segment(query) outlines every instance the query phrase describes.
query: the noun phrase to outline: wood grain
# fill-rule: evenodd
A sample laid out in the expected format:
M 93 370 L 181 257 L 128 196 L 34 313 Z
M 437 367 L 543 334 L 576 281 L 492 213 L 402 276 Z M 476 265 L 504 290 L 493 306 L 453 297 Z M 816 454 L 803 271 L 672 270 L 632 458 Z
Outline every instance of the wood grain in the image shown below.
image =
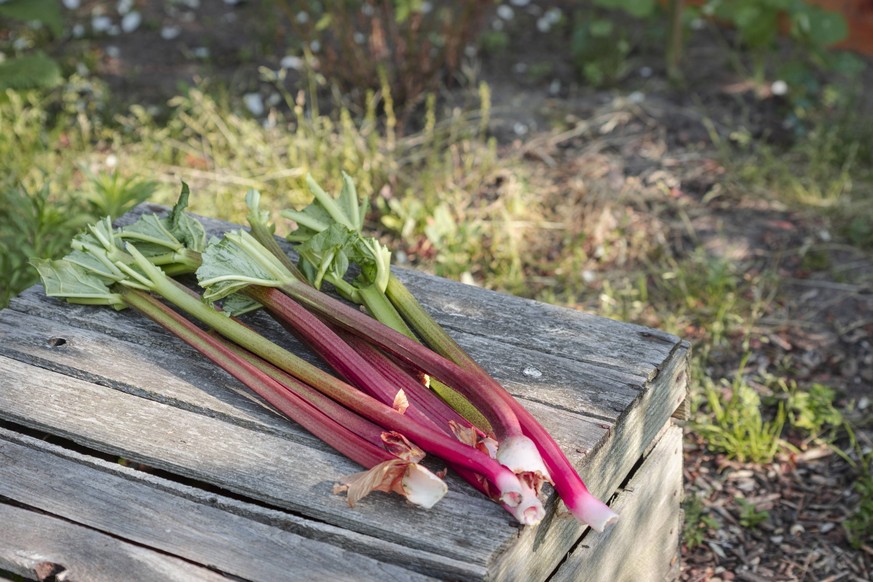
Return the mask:
M 682 498 L 682 430 L 672 424 L 664 432 L 644 462 L 618 494 L 614 507 L 622 516 L 618 523 L 602 535 L 586 535 L 549 582 L 663 582 L 674 578 L 681 526 L 679 509 Z
M 120 580 L 134 580 L 146 582 L 188 582 L 195 580 L 202 582 L 226 582 L 228 578 L 205 568 L 190 564 L 180 559 L 119 540 L 111 536 L 44 514 L 0 502 L 0 561 L 0 568 L 28 579 L 45 580 L 64 580 L 72 582 L 116 582 Z
M 337 579 L 354 574 L 356 580 L 382 582 L 388 577 L 393 580 L 422 581 L 428 578 L 324 542 L 318 541 L 218 508 L 218 495 L 202 496 L 190 488 L 175 495 L 168 494 L 170 486 L 158 487 L 155 479 L 145 480 L 142 473 L 95 459 L 87 459 L 39 441 L 0 429 L 0 496 L 86 526 L 186 560 L 246 579 L 261 580 L 300 580 Z

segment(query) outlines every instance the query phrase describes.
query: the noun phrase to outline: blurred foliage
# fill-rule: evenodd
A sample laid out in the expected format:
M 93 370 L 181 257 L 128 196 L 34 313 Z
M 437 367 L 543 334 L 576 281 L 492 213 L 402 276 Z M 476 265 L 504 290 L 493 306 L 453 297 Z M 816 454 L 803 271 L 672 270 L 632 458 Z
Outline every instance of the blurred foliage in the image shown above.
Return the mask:
M 305 1 L 274 0 L 286 16 L 287 25 L 304 44 L 304 50 L 318 53 L 319 73 L 346 92 L 362 100 L 368 90 L 380 90 L 386 84 L 402 118 L 424 99 L 427 93 L 452 80 L 461 66 L 465 48 L 476 38 L 493 0 L 455 0 L 440 2 L 426 2 L 422 0 L 312 0 Z
M 63 21 L 60 3 L 56 0 L 8 0 L 0 5 L 0 24 L 10 24 L 9 20 L 19 23 L 11 37 L 19 41 L 10 43 L 14 56 L 0 60 L 0 90 L 17 89 L 52 88 L 63 82 L 60 67 L 55 60 L 39 50 L 26 50 L 33 42 L 27 37 L 37 35 L 43 27 L 54 37 L 60 37 L 63 32 Z

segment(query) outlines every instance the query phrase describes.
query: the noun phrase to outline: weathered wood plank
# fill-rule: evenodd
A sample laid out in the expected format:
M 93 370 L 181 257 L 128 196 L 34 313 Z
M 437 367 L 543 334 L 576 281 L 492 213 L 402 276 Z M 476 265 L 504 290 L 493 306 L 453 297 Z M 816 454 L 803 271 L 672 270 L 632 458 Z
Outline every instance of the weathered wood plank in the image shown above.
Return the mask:
M 553 406 L 604 419 L 614 420 L 635 399 L 646 378 L 517 346 L 502 344 L 479 335 L 457 332 L 455 336 L 461 345 L 517 397 L 543 402 Z M 11 310 L 0 312 L 0 336 L 9 328 L 10 343 L 0 346 L 0 352 L 9 355 L 20 352 L 47 357 L 50 353 L 50 338 L 65 338 L 78 328 L 136 344 L 148 359 L 155 359 L 154 352 L 172 351 L 176 353 L 175 360 L 195 354 L 193 350 L 179 344 L 156 326 L 144 323 L 145 318 L 131 313 L 92 308 L 85 310 L 45 297 L 38 286 L 12 301 Z M 276 330 L 270 337 L 316 363 L 306 349 L 276 326 L 266 317 L 255 317 L 257 327 Z M 204 364 L 199 372 L 201 386 L 222 375 Z M 80 353 L 86 353 L 89 334 L 84 334 Z M 43 322 L 32 317 L 42 317 Z
M 661 582 L 671 579 L 676 563 L 681 526 L 679 509 L 682 497 L 682 430 L 676 426 L 669 426 L 644 462 L 617 496 L 614 506 L 623 518 L 612 528 L 600 536 L 586 535 L 549 582 Z
M 226 582 L 227 578 L 218 573 L 188 563 L 180 559 L 118 540 L 108 535 L 46 515 L 0 502 L 0 565 L 1 569 L 29 579 L 101 582 L 116 582 L 120 580 L 135 580 L 145 582 L 190 582 L 194 580 L 201 582 Z
M 474 564 L 486 562 L 499 542 L 480 534 L 479 526 L 497 533 L 510 529 L 508 514 L 460 483 L 450 495 L 453 502 L 438 504 L 432 511 L 398 504 L 387 495 L 373 495 L 352 509 L 331 490 L 338 477 L 360 471 L 359 467 L 333 452 L 300 446 L 283 438 L 245 428 L 51 372 L 35 375 L 32 367 L 0 357 L 0 374 L 6 385 L 0 394 L 0 415 L 9 420 L 70 439 L 78 443 L 180 475 L 216 485 L 233 492 L 365 534 Z M 476 523 L 458 519 L 476 513 Z
M 412 270 L 398 269 L 397 274 L 439 322 L 450 329 L 484 336 L 503 345 L 520 347 L 612 369 L 622 374 L 633 374 L 645 380 L 652 377 L 652 371 L 663 362 L 680 339 L 667 333 L 636 325 L 623 323 L 582 312 L 460 284 Z
M 684 400 L 688 387 L 686 373 L 690 347 L 684 342 L 679 345 L 658 374 L 647 384 L 616 424 L 602 423 L 608 430 L 607 435 L 583 457 L 574 457 L 573 442 L 556 439 L 576 466 L 591 491 L 600 498 L 609 499 L 668 422 L 676 406 Z M 522 532 L 517 542 L 502 554 L 491 570 L 502 580 L 544 580 L 587 529 L 578 522 L 558 503 L 539 526 Z M 660 484 L 652 484 L 654 490 L 660 490 Z
M 80 455 L 0 428 L 0 496 L 125 540 L 175 556 L 196 564 L 246 579 L 257 580 L 307 580 L 342 579 L 353 575 L 355 580 L 382 582 L 386 580 L 424 581 L 431 578 L 322 542 L 308 539 L 301 536 L 216 507 L 218 494 L 211 494 L 196 502 L 198 492 L 190 490 L 183 496 L 144 480 L 141 472 Z

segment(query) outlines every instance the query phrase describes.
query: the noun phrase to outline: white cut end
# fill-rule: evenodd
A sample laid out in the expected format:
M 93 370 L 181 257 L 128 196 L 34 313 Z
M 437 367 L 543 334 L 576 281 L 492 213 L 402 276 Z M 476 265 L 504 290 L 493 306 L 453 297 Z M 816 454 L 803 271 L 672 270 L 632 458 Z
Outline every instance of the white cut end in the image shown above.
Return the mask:
M 538 473 L 546 480 L 551 482 L 550 475 L 534 442 L 526 436 L 518 435 L 507 438 L 500 442 L 496 459 L 502 464 L 515 473 Z
M 506 469 L 498 474 L 496 485 L 499 489 L 500 495 L 499 500 L 510 507 L 515 507 L 520 504 L 524 496 L 522 484 L 516 475 Z
M 445 482 L 426 468 L 411 462 L 407 467 L 402 480 L 403 490 L 408 501 L 426 509 L 433 507 L 448 491 Z
M 576 501 L 575 507 L 569 507 L 573 515 L 578 519 L 591 527 L 598 532 L 602 532 L 607 527 L 615 523 L 619 518 L 618 514 L 611 510 L 606 504 L 589 494 L 583 496 L 579 496 Z
M 527 525 L 532 526 L 537 524 L 544 518 L 545 512 L 542 504 L 538 498 L 534 489 L 523 484 L 524 489 L 521 501 L 514 507 L 504 506 L 522 525 Z

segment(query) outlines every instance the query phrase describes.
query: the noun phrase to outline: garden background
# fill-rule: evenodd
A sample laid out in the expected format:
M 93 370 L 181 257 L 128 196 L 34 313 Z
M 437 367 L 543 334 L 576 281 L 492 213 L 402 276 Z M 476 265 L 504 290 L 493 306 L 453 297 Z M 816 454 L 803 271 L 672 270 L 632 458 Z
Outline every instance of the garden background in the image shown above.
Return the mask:
M 307 203 L 306 174 L 335 191 L 345 170 L 372 201 L 368 223 L 394 250 L 395 262 L 473 284 L 663 329 L 694 341 L 691 417 L 686 426 L 684 526 L 681 573 L 682 580 L 869 580 L 873 561 L 873 70 L 873 0 L 583 0 L 427 1 L 419 0 L 0 0 L 0 306 L 37 280 L 29 258 L 64 255 L 72 233 L 103 215 L 118 216 L 144 200 L 172 204 L 183 180 L 191 186 L 193 212 L 242 223 L 245 191 L 258 188 L 284 235 L 291 227 L 277 211 Z

